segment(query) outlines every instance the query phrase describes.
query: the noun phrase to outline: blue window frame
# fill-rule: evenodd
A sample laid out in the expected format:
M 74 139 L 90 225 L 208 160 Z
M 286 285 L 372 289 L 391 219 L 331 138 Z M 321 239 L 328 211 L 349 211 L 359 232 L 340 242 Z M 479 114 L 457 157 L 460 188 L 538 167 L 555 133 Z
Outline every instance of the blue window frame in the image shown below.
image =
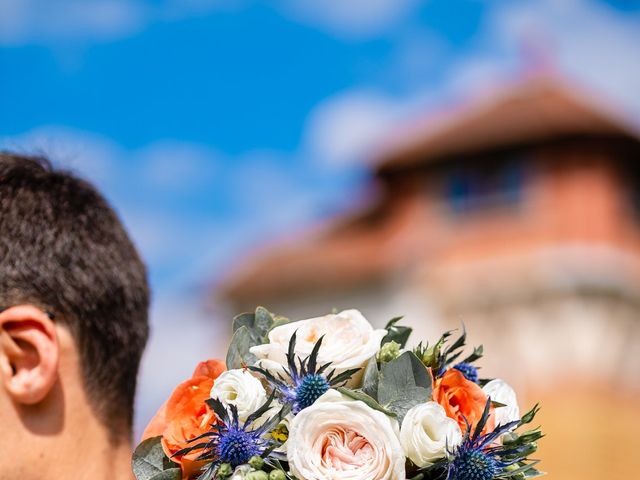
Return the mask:
M 455 213 L 475 212 L 498 207 L 511 207 L 520 203 L 524 184 L 524 161 L 509 159 L 510 160 L 490 161 L 479 159 L 475 161 L 470 161 L 453 168 L 447 175 L 446 188 L 447 203 Z

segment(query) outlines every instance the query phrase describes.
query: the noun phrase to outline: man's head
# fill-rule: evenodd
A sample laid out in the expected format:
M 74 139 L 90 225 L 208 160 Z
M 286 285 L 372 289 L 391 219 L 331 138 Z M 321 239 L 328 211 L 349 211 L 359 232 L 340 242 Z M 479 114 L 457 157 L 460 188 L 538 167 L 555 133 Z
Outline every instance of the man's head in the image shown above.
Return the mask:
M 149 294 L 145 267 L 116 214 L 101 195 L 88 183 L 66 172 L 54 170 L 46 160 L 0 153 L 0 411 L 0 423 L 5 429 L 10 414 L 33 433 L 51 433 L 42 425 L 32 425 L 28 417 L 46 414 L 45 410 L 55 403 L 61 415 L 74 381 L 80 385 L 95 416 L 106 429 L 112 442 L 130 439 L 136 381 L 140 359 L 148 337 L 148 313 Z

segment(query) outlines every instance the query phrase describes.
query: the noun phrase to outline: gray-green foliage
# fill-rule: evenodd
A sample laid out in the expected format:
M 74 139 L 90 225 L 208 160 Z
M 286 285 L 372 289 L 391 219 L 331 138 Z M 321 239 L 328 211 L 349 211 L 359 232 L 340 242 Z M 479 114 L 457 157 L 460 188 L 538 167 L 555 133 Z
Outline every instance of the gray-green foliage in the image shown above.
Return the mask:
M 339 388 L 341 393 L 364 402 L 370 407 L 394 417 L 401 423 L 405 415 L 410 408 L 430 400 L 432 392 L 432 378 L 430 373 L 419 358 L 413 352 L 407 351 L 399 355 L 384 355 L 380 358 L 371 358 L 365 367 L 361 388 L 354 390 Z M 381 343 L 382 347 L 390 345 L 404 348 L 411 333 L 411 328 L 398 325 L 402 317 L 397 317 L 388 322 L 386 327 L 387 333 Z
M 366 365 L 362 388 L 358 390 L 351 390 L 344 388 L 340 388 L 341 393 L 363 402 L 375 409 L 397 418 L 400 423 L 409 409 L 417 405 L 430 400 L 432 391 L 432 382 L 430 374 L 419 359 L 411 352 L 405 352 L 396 359 L 386 363 L 382 363 L 379 368 L 374 358 Z
M 395 413 L 400 423 L 408 410 L 415 406 L 431 399 L 432 389 L 432 382 L 430 374 L 419 359 L 411 352 L 406 352 L 393 361 L 381 364 L 378 380 L 377 400 L 383 407 Z
M 160 443 L 161 437 L 157 436 L 146 440 L 137 447 L 133 455 L 132 464 L 133 471 L 137 480 L 180 480 L 182 476 L 180 467 L 166 457 Z
M 233 319 L 233 336 L 226 357 L 226 364 L 228 369 L 235 369 L 254 364 L 257 360 L 255 356 L 250 352 L 250 348 L 257 345 L 268 343 L 268 335 L 269 331 L 277 326 L 289 323 L 287 318 L 279 316 L 275 316 L 263 307 L 258 307 L 254 313 L 244 313 L 237 316 Z

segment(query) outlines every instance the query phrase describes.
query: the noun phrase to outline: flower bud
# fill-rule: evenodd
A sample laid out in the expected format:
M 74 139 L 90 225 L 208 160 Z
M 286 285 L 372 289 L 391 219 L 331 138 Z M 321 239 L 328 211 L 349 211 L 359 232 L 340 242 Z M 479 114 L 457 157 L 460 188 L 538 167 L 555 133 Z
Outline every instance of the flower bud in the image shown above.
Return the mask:
M 231 465 L 227 463 L 224 463 L 219 466 L 217 471 L 216 476 L 220 478 L 226 478 L 231 476 L 233 472 L 233 469 Z
M 400 344 L 394 341 L 391 341 L 384 344 L 381 348 L 378 354 L 378 360 L 381 362 L 389 362 L 399 357 L 401 352 L 400 349 Z
M 261 470 L 262 469 L 264 465 L 264 461 L 261 457 L 256 455 L 257 456 L 253 456 L 249 459 L 248 464 L 253 468 L 257 470 Z
M 428 367 L 435 367 L 437 362 L 440 355 L 440 341 L 434 345 L 426 349 L 423 354 L 421 359 L 424 365 Z
M 269 474 L 269 480 L 286 480 L 286 475 L 284 471 L 279 469 L 275 469 L 277 470 L 272 470 Z

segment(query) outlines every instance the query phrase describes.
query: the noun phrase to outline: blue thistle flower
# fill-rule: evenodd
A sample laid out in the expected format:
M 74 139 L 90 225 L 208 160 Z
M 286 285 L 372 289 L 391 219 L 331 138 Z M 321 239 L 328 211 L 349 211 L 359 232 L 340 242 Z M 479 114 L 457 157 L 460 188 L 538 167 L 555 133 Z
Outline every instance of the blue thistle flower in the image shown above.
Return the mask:
M 335 369 L 324 375 L 331 365 L 330 363 L 319 366 L 317 361 L 319 352 L 324 336 L 319 339 L 315 344 L 310 355 L 303 360 L 295 355 L 295 348 L 297 332 L 293 333 L 289 343 L 287 356 L 287 365 L 284 376 L 278 373 L 278 378 L 263 368 L 253 366 L 248 368 L 261 374 L 267 379 L 272 386 L 274 391 L 277 392 L 282 403 L 291 407 L 293 413 L 297 414 L 303 409 L 309 407 L 323 394 L 332 387 L 340 386 L 350 379 L 353 374 L 360 370 L 359 368 L 350 369 L 336 375 Z
M 491 455 L 480 450 L 469 448 L 461 448 L 457 453 L 451 465 L 451 470 L 454 474 L 451 478 L 457 480 L 492 480 L 498 471 L 498 467 L 496 459 Z
M 520 445 L 508 446 L 497 444 L 496 441 L 501 435 L 526 422 L 520 420 L 497 426 L 492 432 L 484 434 L 482 432 L 488 419 L 491 405 L 490 398 L 486 403 L 483 414 L 472 433 L 471 425 L 467 424 L 467 428 L 461 444 L 450 453 L 453 457 L 447 468 L 447 480 L 490 480 L 498 478 L 505 478 L 531 469 L 533 465 L 523 463 L 529 451 L 529 445 Z M 521 467 L 514 470 L 508 468 L 518 463 L 522 463 Z M 535 415 L 536 408 L 535 406 L 532 415 Z
M 279 444 L 270 436 L 265 434 L 273 430 L 286 414 L 286 408 L 281 409 L 279 413 L 268 420 L 259 427 L 253 429 L 253 423 L 268 411 L 274 399 L 274 394 L 257 410 L 249 416 L 242 425 L 239 420 L 237 408 L 233 405 L 229 405 L 229 410 L 217 399 L 209 399 L 205 402 L 212 408 L 217 417 L 219 423 L 210 425 L 211 430 L 191 440 L 192 445 L 175 453 L 174 456 L 180 456 L 196 450 L 201 452 L 197 460 L 211 460 L 198 479 L 207 480 L 213 479 L 217 468 L 222 464 L 230 464 L 233 468 L 247 463 L 252 456 L 266 456 Z
M 251 457 L 261 453 L 260 444 L 260 439 L 255 436 L 252 432 L 245 431 L 241 428 L 235 428 L 232 424 L 225 433 L 219 435 L 217 444 L 215 446 L 217 457 L 222 463 L 228 463 L 235 467 L 248 462 Z
M 476 367 L 469 363 L 463 362 L 456 364 L 453 368 L 459 371 L 463 374 L 466 379 L 477 384 L 479 379 L 477 366 Z
M 310 406 L 322 395 L 330 388 L 330 382 L 321 375 L 317 374 L 309 374 L 301 379 L 300 383 L 296 388 L 296 400 L 298 408 L 301 410 Z

